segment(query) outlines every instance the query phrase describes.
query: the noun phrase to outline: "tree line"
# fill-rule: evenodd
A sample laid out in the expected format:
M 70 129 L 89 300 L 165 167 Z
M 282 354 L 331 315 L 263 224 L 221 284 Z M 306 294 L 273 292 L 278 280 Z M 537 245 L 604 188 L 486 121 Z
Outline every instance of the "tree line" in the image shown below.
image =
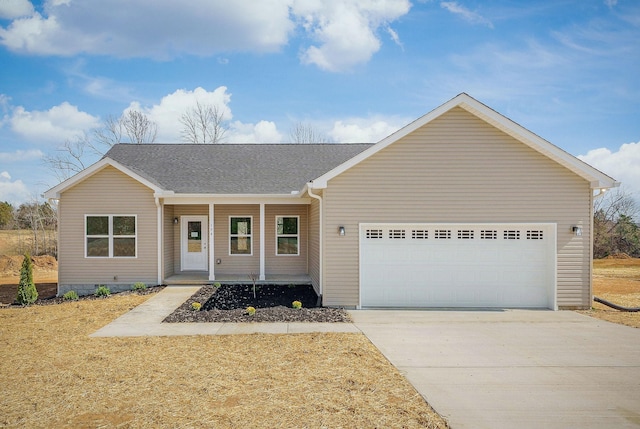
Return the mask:
M 56 208 L 46 202 L 33 201 L 28 203 L 24 203 L 17 207 L 15 207 L 7 201 L 0 202 L 0 229 L 5 230 L 16 230 L 14 238 L 16 241 L 13 252 L 17 254 L 24 254 L 26 251 L 33 255 L 43 255 L 47 254 L 57 257 L 57 241 L 56 237 L 57 225 L 57 212 Z
M 618 254 L 626 254 L 632 257 L 640 257 L 640 228 L 639 223 L 640 209 L 631 194 L 619 189 L 616 189 L 595 200 L 594 205 L 594 258 L 602 258 Z

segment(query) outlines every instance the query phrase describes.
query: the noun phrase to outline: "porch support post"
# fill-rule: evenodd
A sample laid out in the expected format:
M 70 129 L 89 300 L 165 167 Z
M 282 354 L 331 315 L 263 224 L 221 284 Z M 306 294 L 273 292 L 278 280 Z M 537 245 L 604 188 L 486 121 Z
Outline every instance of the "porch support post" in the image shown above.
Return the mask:
M 214 204 L 209 202 L 208 230 L 209 232 L 208 244 L 209 248 L 209 280 L 211 281 L 215 280 L 215 265 L 214 242 Z
M 265 270 L 265 204 L 261 202 L 260 207 L 260 256 L 259 254 L 260 260 L 260 267 L 259 280 L 266 281 Z

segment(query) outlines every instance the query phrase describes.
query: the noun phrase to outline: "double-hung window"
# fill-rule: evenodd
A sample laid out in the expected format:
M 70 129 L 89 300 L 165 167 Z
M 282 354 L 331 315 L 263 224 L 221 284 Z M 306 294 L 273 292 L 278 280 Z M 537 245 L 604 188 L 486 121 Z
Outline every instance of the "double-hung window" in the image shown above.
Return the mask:
M 86 257 L 116 258 L 136 257 L 137 251 L 137 244 L 136 226 L 137 220 L 135 215 L 85 215 L 85 253 Z
M 230 219 L 230 243 L 229 247 L 230 251 L 230 255 L 252 255 L 252 217 L 238 217 L 232 216 Z
M 299 255 L 299 216 L 276 216 L 276 255 Z

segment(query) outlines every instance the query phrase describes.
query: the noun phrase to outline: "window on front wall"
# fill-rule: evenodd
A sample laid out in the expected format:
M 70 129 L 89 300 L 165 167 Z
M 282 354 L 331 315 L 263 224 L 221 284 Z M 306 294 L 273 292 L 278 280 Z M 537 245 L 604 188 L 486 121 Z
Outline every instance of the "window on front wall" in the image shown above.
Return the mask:
M 85 218 L 85 245 L 86 249 L 85 253 L 86 257 L 118 258 L 123 257 L 136 257 L 136 215 L 87 215 Z
M 299 216 L 278 216 L 276 219 L 276 255 L 299 255 Z
M 252 217 L 232 217 L 230 219 L 230 255 L 252 255 Z

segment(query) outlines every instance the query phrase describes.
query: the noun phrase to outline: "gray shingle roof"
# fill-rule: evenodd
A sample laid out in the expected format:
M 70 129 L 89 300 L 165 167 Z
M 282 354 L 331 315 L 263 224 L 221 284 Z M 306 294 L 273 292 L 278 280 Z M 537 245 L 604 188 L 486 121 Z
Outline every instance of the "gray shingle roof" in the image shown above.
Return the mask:
M 112 147 L 105 156 L 114 160 L 153 183 L 164 189 L 178 193 L 201 194 L 288 194 L 302 189 L 307 182 L 318 177 L 370 147 L 372 144 L 117 144 Z

